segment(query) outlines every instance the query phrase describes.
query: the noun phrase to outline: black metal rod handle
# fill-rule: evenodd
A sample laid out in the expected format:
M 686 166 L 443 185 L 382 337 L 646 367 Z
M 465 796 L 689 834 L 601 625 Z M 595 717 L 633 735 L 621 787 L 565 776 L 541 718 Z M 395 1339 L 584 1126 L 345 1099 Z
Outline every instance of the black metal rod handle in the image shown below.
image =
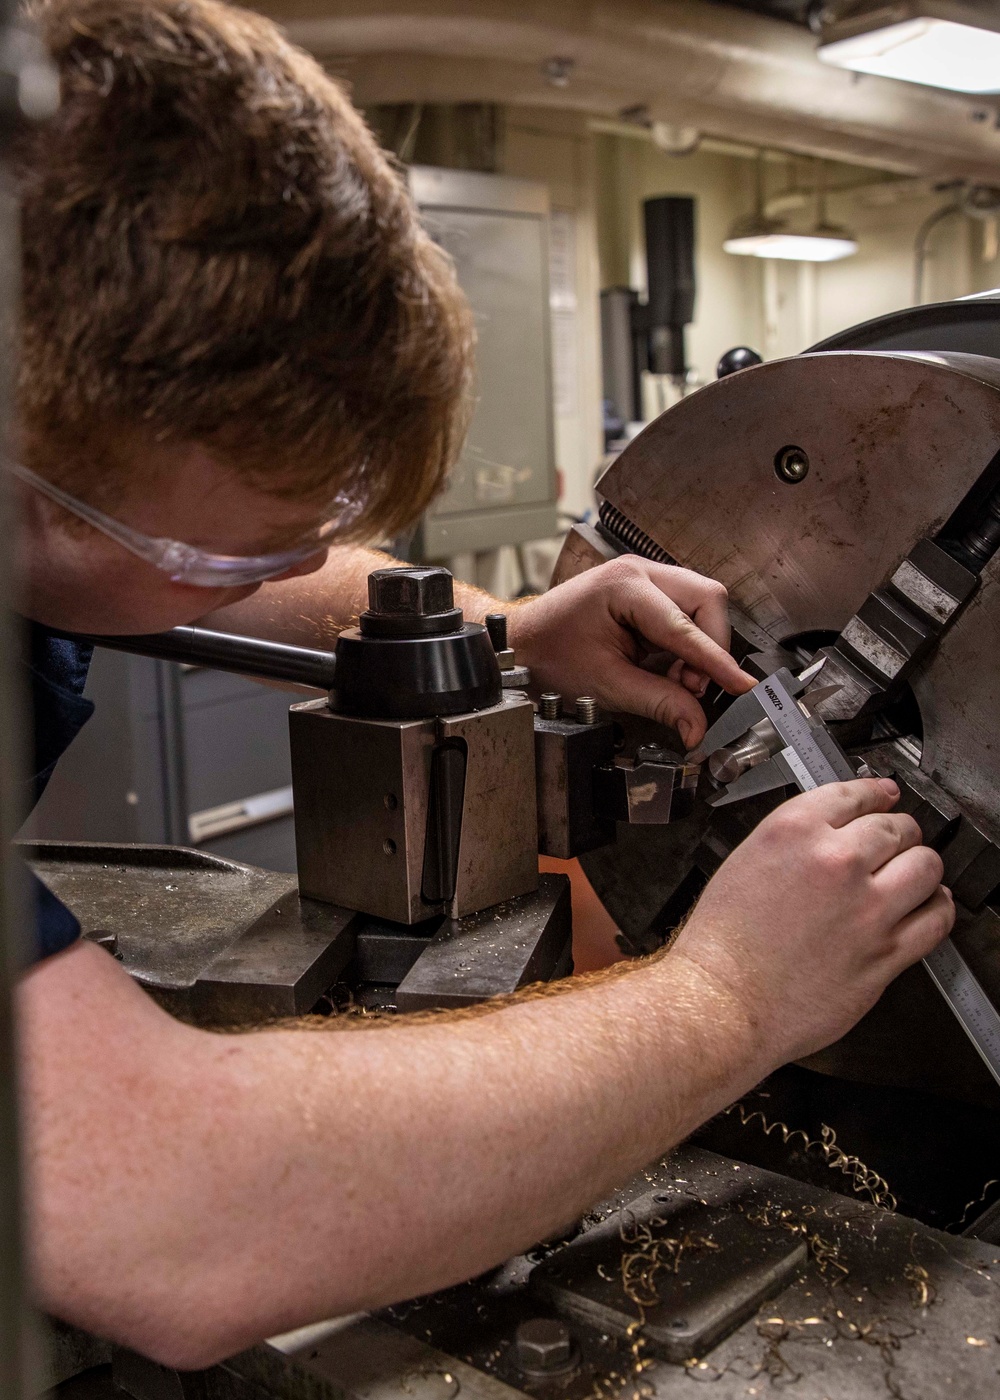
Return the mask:
M 330 690 L 333 685 L 336 658 L 334 652 L 315 650 L 190 626 L 181 626 L 162 633 L 145 635 L 109 635 L 62 634 L 76 640 L 87 641 L 103 647 L 161 659 Z

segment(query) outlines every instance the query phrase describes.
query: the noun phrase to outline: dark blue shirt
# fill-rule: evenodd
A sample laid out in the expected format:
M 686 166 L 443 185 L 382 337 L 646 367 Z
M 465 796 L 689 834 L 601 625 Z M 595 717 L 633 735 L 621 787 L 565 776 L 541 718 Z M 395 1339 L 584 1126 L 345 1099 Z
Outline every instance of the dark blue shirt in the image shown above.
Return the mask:
M 26 622 L 22 634 L 22 660 L 27 672 L 33 733 L 33 756 L 28 807 L 38 801 L 59 759 L 93 712 L 93 702 L 82 696 L 92 654 L 90 645 L 61 639 L 40 623 Z M 64 950 L 80 936 L 80 926 L 75 917 L 36 877 L 32 876 L 36 913 L 35 957 L 39 959 Z

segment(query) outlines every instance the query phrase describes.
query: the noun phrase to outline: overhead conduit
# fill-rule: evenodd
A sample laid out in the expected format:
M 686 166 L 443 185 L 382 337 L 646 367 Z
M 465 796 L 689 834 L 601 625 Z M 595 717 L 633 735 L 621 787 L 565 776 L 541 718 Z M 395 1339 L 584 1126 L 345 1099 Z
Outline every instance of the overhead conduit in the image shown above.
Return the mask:
M 898 172 L 1000 183 L 1000 139 L 995 102 L 837 70 L 817 61 L 814 37 L 804 28 L 698 0 L 480 0 L 339 0 L 332 15 L 327 0 L 272 0 L 261 5 L 284 26 L 290 37 L 325 60 L 332 71 L 347 79 L 360 105 L 396 102 L 477 102 L 554 107 L 610 116 L 641 105 L 653 120 L 684 124 L 714 136 L 869 164 Z M 564 84 L 556 85 L 544 71 L 553 58 L 571 61 Z

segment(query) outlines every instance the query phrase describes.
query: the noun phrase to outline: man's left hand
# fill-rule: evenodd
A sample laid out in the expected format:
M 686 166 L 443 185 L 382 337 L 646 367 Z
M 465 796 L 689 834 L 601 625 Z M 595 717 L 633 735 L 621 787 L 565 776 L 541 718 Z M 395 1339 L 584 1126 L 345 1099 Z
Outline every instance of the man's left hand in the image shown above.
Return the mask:
M 628 556 L 597 567 L 509 610 L 509 635 L 519 663 L 530 666 L 536 686 L 558 692 L 567 700 L 590 694 L 604 709 L 638 714 L 675 728 L 688 750 L 700 741 L 707 726 L 699 699 L 713 680 L 734 696 L 752 688 L 756 680 L 742 671 L 728 650 L 730 634 L 727 591 L 720 583 L 687 570 Z

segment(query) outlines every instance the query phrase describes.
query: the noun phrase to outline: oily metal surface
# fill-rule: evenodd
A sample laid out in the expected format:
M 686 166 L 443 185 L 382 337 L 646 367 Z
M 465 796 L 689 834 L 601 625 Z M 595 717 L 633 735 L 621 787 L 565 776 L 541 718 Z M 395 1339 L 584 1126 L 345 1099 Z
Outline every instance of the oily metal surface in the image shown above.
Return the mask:
M 959 619 L 912 681 L 924 728 L 921 768 L 976 816 L 996 822 L 1000 813 L 1000 640 L 1000 556 L 995 556 L 983 573 L 980 588 Z
M 570 951 L 572 934 L 569 879 L 564 875 L 536 875 L 538 889 L 500 902 L 459 919 L 442 921 L 439 929 L 398 985 L 395 1001 L 399 1011 L 416 1011 L 430 1008 L 468 1006 L 493 996 L 509 994 L 524 986 L 553 978 Z
M 801 357 L 745 371 L 686 399 L 651 425 L 604 475 L 602 492 L 681 563 L 713 575 L 726 584 L 735 603 L 778 641 L 812 630 L 838 632 L 862 600 L 893 570 L 920 537 L 941 527 L 1000 448 L 1000 362 L 962 355 L 911 356 L 839 353 Z M 980 590 L 912 680 L 923 727 L 921 769 L 984 825 L 995 821 L 1000 779 L 1000 678 L 995 663 L 1000 637 L 1000 562 L 986 568 Z M 809 1063 L 842 1076 L 950 1091 L 992 1103 L 992 1089 L 948 1013 L 918 970 L 895 984 L 857 1029 Z M 649 925 L 650 911 L 665 904 L 691 866 L 684 841 L 671 836 L 666 851 L 634 832 L 628 842 L 584 858 L 589 877 L 625 931 L 633 936 Z M 807 478 L 793 486 L 780 481 L 773 466 L 779 446 L 800 445 L 811 459 Z
M 271 872 L 199 851 L 178 847 L 139 845 L 111 846 L 87 842 L 42 842 L 20 846 L 40 878 L 79 918 L 85 936 L 101 930 L 117 935 L 119 953 L 128 971 L 142 983 L 179 990 L 191 987 L 204 969 L 233 944 L 241 932 L 255 922 L 276 900 L 295 891 L 295 876 Z
M 418 923 L 438 910 L 422 901 L 421 890 L 432 754 L 436 738 L 435 720 L 377 721 L 337 714 L 322 700 L 293 705 L 289 715 L 298 874 L 304 894 L 405 924 Z
M 895 568 L 917 538 L 939 529 L 1000 448 L 1000 362 L 968 355 L 894 355 L 844 351 L 771 362 L 731 376 L 694 393 L 651 423 L 608 469 L 598 486 L 602 494 L 680 563 L 724 582 L 735 604 L 779 642 L 805 631 L 840 631 L 874 586 Z M 775 455 L 790 444 L 804 449 L 810 461 L 806 479 L 788 485 L 775 474 Z
M 694 1148 L 681 1148 L 586 1216 L 571 1240 L 539 1248 L 468 1284 L 369 1316 L 308 1328 L 241 1354 L 199 1377 L 205 1400 L 257 1400 L 261 1393 L 284 1400 L 450 1400 L 463 1394 L 487 1400 L 509 1400 L 516 1393 L 556 1400 L 691 1396 L 693 1383 L 706 1382 L 719 1400 L 786 1393 L 795 1400 L 935 1400 L 945 1395 L 981 1400 L 995 1396 L 1000 1350 L 1000 1249 L 969 1239 L 951 1237 L 858 1199 L 847 1198 Z M 658 1359 L 645 1341 L 634 1289 L 621 1291 L 622 1266 L 639 1271 L 655 1293 L 680 1299 L 708 1256 L 724 1253 L 733 1239 L 742 1255 L 756 1236 L 763 1260 L 788 1247 L 797 1265 L 748 1316 L 732 1290 L 740 1269 L 729 1275 L 719 1258 L 720 1308 L 733 1301 L 732 1330 L 698 1357 L 674 1364 Z M 522 1372 L 514 1336 L 520 1322 L 560 1314 L 571 1331 L 573 1365 L 549 1378 Z M 586 1296 L 597 1289 L 637 1323 L 630 1337 L 619 1338 L 588 1322 L 588 1308 L 566 1305 L 578 1269 L 570 1266 L 574 1251 L 594 1270 L 593 1280 L 580 1279 Z M 560 1277 L 559 1313 L 552 1303 L 552 1276 Z M 659 1246 L 662 1269 L 647 1270 Z
M 439 718 L 437 732 L 441 741 L 457 740 L 466 746 L 467 761 L 456 887 L 450 911 L 454 918 L 462 918 L 538 888 L 538 844 L 535 789 L 535 757 L 532 704 L 522 692 L 507 691 L 500 704 L 478 712 Z

